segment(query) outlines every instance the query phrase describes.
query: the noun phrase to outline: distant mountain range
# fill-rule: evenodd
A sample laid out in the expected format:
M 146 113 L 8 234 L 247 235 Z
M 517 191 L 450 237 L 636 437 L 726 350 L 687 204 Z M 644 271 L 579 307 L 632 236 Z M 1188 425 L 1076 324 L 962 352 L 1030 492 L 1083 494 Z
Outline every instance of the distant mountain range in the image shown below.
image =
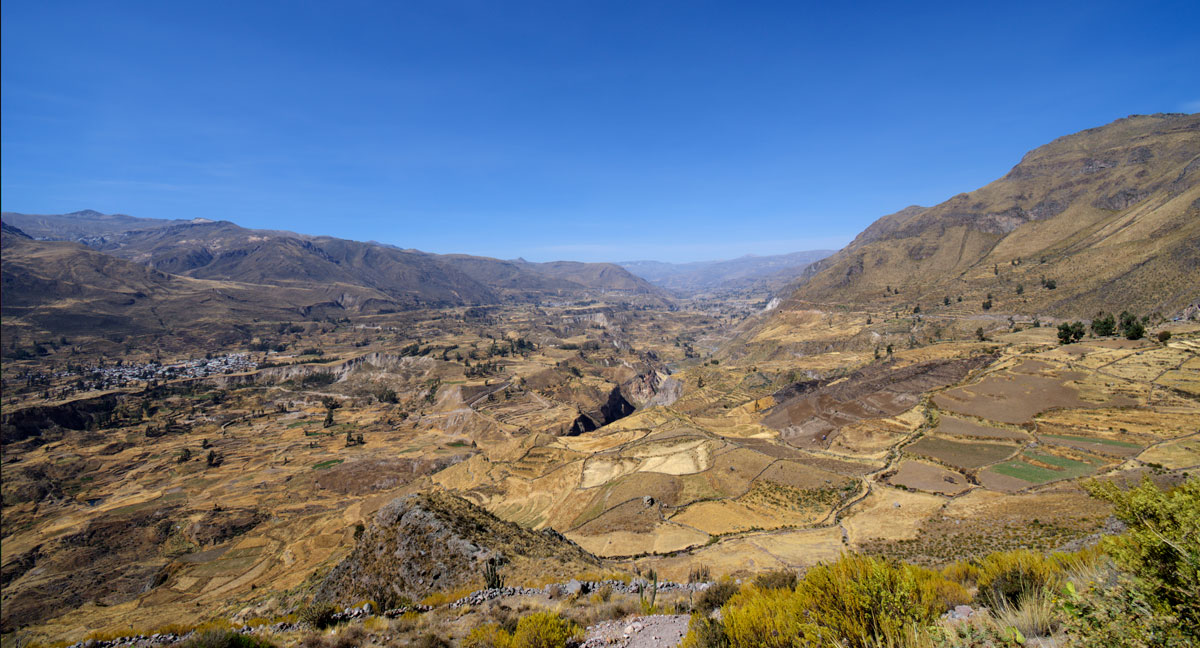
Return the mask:
M 1130 117 L 1064 137 L 1029 152 L 1008 174 L 980 189 L 958 195 L 934 207 L 910 207 L 877 220 L 844 249 L 808 268 L 783 311 L 827 304 L 922 307 L 922 312 L 936 312 L 949 297 L 958 314 L 982 313 L 984 302 L 996 312 L 1089 317 L 1099 310 L 1170 314 L 1200 301 L 1200 114 L 1162 114 Z
M 808 265 L 833 254 L 834 250 L 812 250 L 779 255 L 761 256 L 750 255 L 728 260 L 681 263 L 668 263 L 656 261 L 629 261 L 617 263 L 632 273 L 656 285 L 677 294 L 688 295 L 700 293 L 755 289 L 774 291 L 795 280 Z
M 284 232 L 246 229 L 227 221 L 174 221 L 115 216 L 86 211 L 62 215 L 3 214 L 3 312 L 7 326 L 21 320 L 43 331 L 76 330 L 94 321 L 102 328 L 166 329 L 200 319 L 235 320 L 256 317 L 278 319 L 375 313 L 416 308 L 582 299 L 603 295 L 665 304 L 665 292 L 614 264 L 564 262 L 534 263 L 461 255 L 439 255 L 379 244 Z

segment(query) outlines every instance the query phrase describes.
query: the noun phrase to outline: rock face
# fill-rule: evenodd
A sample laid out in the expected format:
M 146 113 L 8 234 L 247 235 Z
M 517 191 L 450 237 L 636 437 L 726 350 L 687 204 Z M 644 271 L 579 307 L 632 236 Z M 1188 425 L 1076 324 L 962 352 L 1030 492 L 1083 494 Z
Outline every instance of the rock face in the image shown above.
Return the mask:
M 683 383 L 676 379 L 659 371 L 651 371 L 640 375 L 622 385 L 622 392 L 628 401 L 640 408 L 656 406 L 669 406 L 681 397 L 683 392 Z
M 360 538 L 348 557 L 336 566 L 317 587 L 315 599 L 344 604 L 367 598 L 374 600 L 404 597 L 418 599 L 436 591 L 453 589 L 472 584 L 483 585 L 483 569 L 489 558 L 501 560 L 500 575 L 513 585 L 533 576 L 566 578 L 578 572 L 596 567 L 600 562 L 593 556 L 551 530 L 536 532 L 505 521 L 466 500 L 443 491 L 401 497 L 384 506 Z

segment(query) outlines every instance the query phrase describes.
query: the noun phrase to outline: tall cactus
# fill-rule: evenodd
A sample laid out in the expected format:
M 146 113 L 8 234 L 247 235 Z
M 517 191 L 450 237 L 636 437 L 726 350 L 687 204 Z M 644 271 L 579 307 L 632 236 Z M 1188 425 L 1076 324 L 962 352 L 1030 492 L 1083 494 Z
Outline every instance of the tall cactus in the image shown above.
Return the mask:
M 501 563 L 501 558 L 497 556 L 493 556 L 488 558 L 484 567 L 483 574 L 486 588 L 491 589 L 498 589 L 504 586 L 503 578 L 499 572 L 499 567 Z

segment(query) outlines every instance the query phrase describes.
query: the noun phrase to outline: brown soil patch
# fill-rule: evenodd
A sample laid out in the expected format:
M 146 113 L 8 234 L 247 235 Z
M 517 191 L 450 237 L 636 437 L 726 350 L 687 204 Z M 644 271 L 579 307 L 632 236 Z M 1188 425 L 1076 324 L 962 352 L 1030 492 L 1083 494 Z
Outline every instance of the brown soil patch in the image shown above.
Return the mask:
M 1019 446 L 980 442 L 965 442 L 930 436 L 921 439 L 905 448 L 906 452 L 934 459 L 960 469 L 971 470 L 1006 459 L 1018 450 Z
M 1036 414 L 1053 408 L 1070 408 L 1134 406 L 1137 402 L 1125 396 L 1115 396 L 1102 403 L 1089 402 L 1080 398 L 1078 390 L 1066 382 L 1083 379 L 1085 375 L 1079 372 L 1059 370 L 1044 362 L 1026 359 L 1013 368 L 991 374 L 972 384 L 948 390 L 934 396 L 934 402 L 942 409 L 1008 423 L 1022 423 L 1030 421 Z
M 896 471 L 888 479 L 889 483 L 898 486 L 902 486 L 909 489 L 948 495 L 956 495 L 968 489 L 970 485 L 964 476 L 942 467 L 911 460 L 905 460 L 900 463 Z
M 950 416 L 942 416 L 935 431 L 940 435 L 951 435 L 975 439 L 988 439 L 1026 441 L 1032 440 L 1029 434 L 1022 431 L 985 425 L 979 423 Z

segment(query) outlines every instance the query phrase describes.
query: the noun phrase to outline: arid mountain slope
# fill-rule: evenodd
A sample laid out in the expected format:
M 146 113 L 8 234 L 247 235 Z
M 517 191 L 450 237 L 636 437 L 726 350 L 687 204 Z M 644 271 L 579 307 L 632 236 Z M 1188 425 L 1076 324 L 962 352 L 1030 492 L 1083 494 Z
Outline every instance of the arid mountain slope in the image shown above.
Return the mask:
M 193 277 L 278 285 L 335 282 L 358 285 L 380 291 L 405 305 L 450 305 L 495 303 L 508 299 L 535 299 L 545 295 L 577 296 L 585 291 L 613 291 L 652 296 L 660 295 L 656 288 L 613 264 L 558 263 L 536 264 L 462 255 L 439 255 L 374 243 L 243 228 L 227 221 L 176 224 L 147 230 L 131 231 L 85 242 L 99 250 L 170 272 Z
M 804 308 L 807 303 L 865 303 L 920 306 L 927 312 L 951 296 L 955 308 L 980 311 L 989 293 L 995 311 L 1085 317 L 1100 309 L 1171 313 L 1200 299 L 1200 115 L 1161 114 L 1131 117 L 1055 140 L 1027 154 L 1006 176 L 976 191 L 961 194 L 930 208 L 911 207 L 878 220 L 839 253 L 809 268 L 786 308 Z
M 286 319 L 371 312 L 399 306 L 379 291 L 352 285 L 328 283 L 289 287 L 273 287 L 237 282 L 202 280 L 170 274 L 68 242 L 33 240 L 6 224 L 2 235 L 3 261 L 0 277 L 2 284 L 2 311 L 6 334 L 26 328 L 55 335 L 103 334 L 134 335 L 169 332 L 219 322 L 225 325 L 211 330 L 228 333 L 230 322 L 244 322 L 255 318 Z

